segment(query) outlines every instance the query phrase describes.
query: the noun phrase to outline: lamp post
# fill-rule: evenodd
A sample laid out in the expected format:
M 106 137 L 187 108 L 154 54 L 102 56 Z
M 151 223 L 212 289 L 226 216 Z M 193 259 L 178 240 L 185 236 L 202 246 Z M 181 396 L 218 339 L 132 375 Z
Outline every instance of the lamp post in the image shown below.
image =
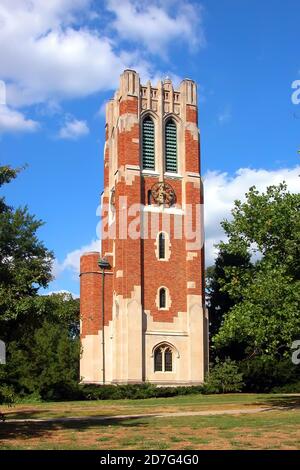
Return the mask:
M 103 386 L 105 383 L 105 344 L 104 323 L 104 287 L 105 273 L 105 269 L 110 269 L 111 267 L 108 261 L 104 258 L 100 258 L 98 262 L 98 266 L 99 266 L 102 272 L 102 356 L 103 360 L 102 362 L 103 382 Z

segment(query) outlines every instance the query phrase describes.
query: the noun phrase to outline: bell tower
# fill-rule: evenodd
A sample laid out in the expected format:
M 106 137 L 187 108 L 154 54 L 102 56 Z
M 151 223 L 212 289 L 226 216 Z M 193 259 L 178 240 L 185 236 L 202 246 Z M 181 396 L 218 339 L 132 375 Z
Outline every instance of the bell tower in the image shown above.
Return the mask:
M 86 383 L 139 383 L 147 381 L 158 385 L 191 385 L 203 382 L 208 363 L 208 320 L 204 302 L 203 190 L 200 173 L 199 139 L 196 83 L 188 79 L 182 81 L 178 90 L 174 90 L 172 81 L 168 78 L 154 86 L 148 81 L 146 85 L 142 85 L 138 74 L 132 70 L 125 70 L 120 78 L 120 86 L 106 108 L 106 138 L 104 152 L 104 189 L 101 200 L 102 214 L 102 229 L 101 252 L 85 253 L 81 258 L 80 280 L 81 288 L 81 335 L 82 353 L 80 367 L 81 382 Z M 100 269 L 99 257 L 105 260 L 109 268 Z

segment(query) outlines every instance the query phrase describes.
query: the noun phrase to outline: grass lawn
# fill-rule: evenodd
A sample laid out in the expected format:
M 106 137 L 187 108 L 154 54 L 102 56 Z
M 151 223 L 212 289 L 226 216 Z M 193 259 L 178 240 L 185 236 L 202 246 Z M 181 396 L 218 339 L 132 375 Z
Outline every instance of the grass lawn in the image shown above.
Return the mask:
M 0 449 L 162 449 L 183 449 L 187 450 L 200 449 L 300 449 L 300 395 L 275 395 L 231 394 L 210 396 L 198 395 L 190 395 L 179 397 L 139 400 L 93 401 L 46 403 L 21 403 L 9 409 L 2 408 L 6 415 L 7 422 L 0 424 Z M 270 407 L 272 411 L 251 414 L 207 416 L 158 417 L 145 417 L 125 419 L 117 418 L 100 422 L 93 422 L 87 418 L 92 417 L 171 412 L 242 409 L 241 411 L 258 407 Z M 10 423 L 9 419 L 22 418 L 54 418 L 56 417 L 83 417 L 81 421 L 37 423 Z

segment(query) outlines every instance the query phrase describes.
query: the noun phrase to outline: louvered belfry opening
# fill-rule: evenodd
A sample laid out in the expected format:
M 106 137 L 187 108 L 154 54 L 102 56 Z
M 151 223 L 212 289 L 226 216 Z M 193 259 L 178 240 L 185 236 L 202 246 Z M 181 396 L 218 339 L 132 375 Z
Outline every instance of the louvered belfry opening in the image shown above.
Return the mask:
M 143 169 L 147 169 L 154 170 L 155 168 L 155 141 L 154 122 L 150 116 L 146 116 L 143 121 L 142 128 L 143 148 L 142 146 L 143 154 Z
M 177 130 L 175 122 L 171 119 L 166 122 L 165 128 L 165 168 L 166 172 L 173 172 L 177 173 Z

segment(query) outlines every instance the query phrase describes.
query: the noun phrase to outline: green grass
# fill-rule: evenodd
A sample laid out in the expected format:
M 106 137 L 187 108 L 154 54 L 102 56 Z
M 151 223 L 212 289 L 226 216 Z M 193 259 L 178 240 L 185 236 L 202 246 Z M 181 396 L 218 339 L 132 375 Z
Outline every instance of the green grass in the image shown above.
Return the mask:
M 42 418 L 65 417 L 98 416 L 141 413 L 153 413 L 157 411 L 193 411 L 209 409 L 217 409 L 221 407 L 233 407 L 262 406 L 285 405 L 289 402 L 300 401 L 300 398 L 295 395 L 290 396 L 271 394 L 239 394 L 217 395 L 199 395 L 193 395 L 179 396 L 167 398 L 155 398 L 139 400 L 115 400 L 93 401 L 59 402 L 26 403 L 25 400 L 9 410 L 2 408 L 5 413 L 9 412 L 6 418 Z
M 106 421 L 96 422 L 87 418 L 79 421 L 32 423 L 13 423 L 8 420 L 4 423 L 0 423 L 0 449 L 133 449 L 156 450 L 175 449 L 181 450 L 196 449 L 282 449 L 287 448 L 300 449 L 300 397 L 296 395 L 268 395 L 233 394 L 213 396 L 195 395 L 158 399 L 87 402 L 41 403 L 19 404 L 8 411 L 11 418 L 79 416 L 91 416 L 152 413 L 164 411 L 168 412 L 231 409 L 247 409 L 251 407 L 266 406 L 272 408 L 272 411 L 263 411 L 252 414 L 202 416 L 146 417 L 122 419 L 116 417 Z

